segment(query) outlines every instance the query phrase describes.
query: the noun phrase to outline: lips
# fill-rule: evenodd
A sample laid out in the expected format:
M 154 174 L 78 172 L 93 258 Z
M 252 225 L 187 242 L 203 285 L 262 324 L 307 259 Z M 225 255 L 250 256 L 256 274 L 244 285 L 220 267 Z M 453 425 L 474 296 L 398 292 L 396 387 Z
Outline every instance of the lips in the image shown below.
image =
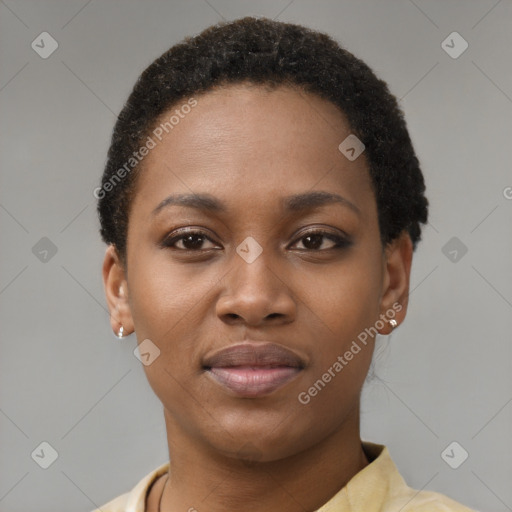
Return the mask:
M 234 395 L 249 398 L 253 398 L 270 394 L 294 379 L 305 366 L 305 361 L 289 349 L 271 342 L 255 342 L 245 341 L 217 351 L 203 359 L 203 368 L 212 379 Z

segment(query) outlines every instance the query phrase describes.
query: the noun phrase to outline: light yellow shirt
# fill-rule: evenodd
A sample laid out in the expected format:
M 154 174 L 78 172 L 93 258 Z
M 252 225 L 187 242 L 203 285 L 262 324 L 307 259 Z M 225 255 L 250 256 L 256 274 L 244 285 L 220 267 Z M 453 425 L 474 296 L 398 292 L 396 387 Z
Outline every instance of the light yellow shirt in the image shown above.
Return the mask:
M 418 491 L 408 487 L 391 458 L 387 448 L 381 445 L 367 442 L 363 442 L 363 447 L 371 462 L 351 479 L 345 486 L 316 512 L 476 512 L 439 493 L 428 491 Z M 147 475 L 129 492 L 118 497 L 92 512 L 145 512 L 145 506 L 146 496 L 152 484 L 169 469 L 169 461 Z

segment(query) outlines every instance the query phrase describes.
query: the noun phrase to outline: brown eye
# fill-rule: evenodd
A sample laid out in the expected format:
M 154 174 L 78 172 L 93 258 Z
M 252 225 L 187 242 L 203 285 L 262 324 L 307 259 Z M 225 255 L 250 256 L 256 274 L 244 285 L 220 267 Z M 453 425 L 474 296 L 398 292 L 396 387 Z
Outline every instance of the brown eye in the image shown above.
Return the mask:
M 181 234 L 168 238 L 163 242 L 163 246 L 168 248 L 177 249 L 175 250 L 196 251 L 210 249 L 211 247 L 204 248 L 203 245 L 206 241 L 213 243 L 207 235 L 201 231 L 194 231 L 190 230 L 181 233 Z
M 352 244 L 351 242 L 345 238 L 326 231 L 320 231 L 311 231 L 302 235 L 298 240 L 303 245 L 304 249 L 298 248 L 304 250 L 320 251 L 325 250 L 345 248 Z

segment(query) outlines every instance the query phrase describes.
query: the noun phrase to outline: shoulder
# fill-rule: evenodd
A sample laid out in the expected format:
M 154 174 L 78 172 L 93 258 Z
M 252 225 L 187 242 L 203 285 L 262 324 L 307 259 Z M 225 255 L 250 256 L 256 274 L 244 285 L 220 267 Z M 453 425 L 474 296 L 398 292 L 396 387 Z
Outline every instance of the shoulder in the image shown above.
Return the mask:
M 399 510 L 402 512 L 477 512 L 471 509 L 460 503 L 440 493 L 429 491 L 418 491 L 406 486 L 402 488 L 400 493 L 388 500 L 381 512 L 395 512 Z
M 369 486 L 374 489 L 374 503 L 379 503 L 381 512 L 438 512 L 477 512 L 440 493 L 426 490 L 417 490 L 408 486 L 406 482 L 400 474 L 389 453 L 388 449 L 384 446 L 371 443 L 363 443 L 363 446 L 371 461 L 370 465 L 361 472 L 360 477 L 356 476 L 352 483 L 357 485 L 357 491 L 363 493 L 362 485 Z
M 141 479 L 132 489 L 132 490 L 117 497 L 91 512 L 144 512 L 146 509 L 146 504 L 149 493 L 152 487 L 158 479 L 168 471 L 170 462 L 166 462 L 155 469 Z

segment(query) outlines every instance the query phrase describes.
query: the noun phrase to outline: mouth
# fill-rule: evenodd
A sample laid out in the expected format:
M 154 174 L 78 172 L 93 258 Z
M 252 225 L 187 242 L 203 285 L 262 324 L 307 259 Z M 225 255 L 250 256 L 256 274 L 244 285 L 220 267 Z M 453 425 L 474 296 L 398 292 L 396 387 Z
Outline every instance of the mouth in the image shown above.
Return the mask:
M 304 369 L 305 363 L 298 355 L 283 346 L 268 342 L 244 342 L 227 347 L 214 353 L 203 360 L 203 369 L 208 376 L 230 393 L 240 397 L 253 398 L 267 395 L 275 391 L 291 381 Z

